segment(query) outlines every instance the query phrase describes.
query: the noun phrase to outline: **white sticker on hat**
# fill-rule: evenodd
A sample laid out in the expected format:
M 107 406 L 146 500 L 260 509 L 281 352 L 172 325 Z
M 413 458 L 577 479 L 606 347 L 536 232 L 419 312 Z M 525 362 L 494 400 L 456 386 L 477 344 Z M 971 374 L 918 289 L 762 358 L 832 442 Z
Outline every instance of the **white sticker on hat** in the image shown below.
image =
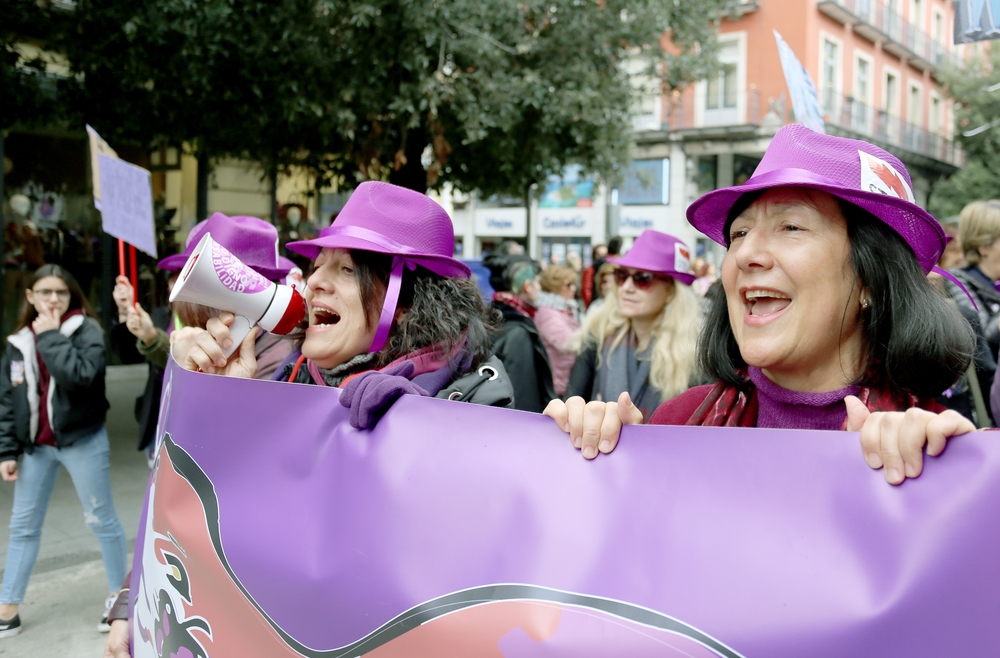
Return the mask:
M 687 247 L 683 243 L 677 242 L 675 243 L 674 266 L 674 271 L 682 273 L 690 273 L 690 253 Z
M 916 203 L 911 189 L 902 175 L 889 163 L 875 156 L 859 150 L 859 154 L 861 166 L 860 187 L 862 191 L 897 197 Z

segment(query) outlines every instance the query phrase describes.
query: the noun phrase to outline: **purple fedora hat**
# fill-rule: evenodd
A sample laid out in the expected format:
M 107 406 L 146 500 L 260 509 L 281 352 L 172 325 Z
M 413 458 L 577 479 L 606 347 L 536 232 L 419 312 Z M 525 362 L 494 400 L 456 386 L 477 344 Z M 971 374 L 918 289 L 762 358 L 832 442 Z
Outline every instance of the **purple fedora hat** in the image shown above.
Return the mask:
M 378 352 L 385 346 L 392 325 L 401 287 L 403 268 L 421 266 L 440 276 L 458 278 L 471 277 L 471 271 L 467 265 L 453 258 L 454 246 L 454 229 L 450 218 L 443 208 L 425 195 L 385 182 L 364 182 L 355 190 L 331 226 L 324 229 L 318 238 L 286 244 L 291 250 L 314 260 L 322 248 L 336 248 L 364 250 L 393 256 L 393 264 L 377 329 L 369 352 Z
M 928 273 L 939 260 L 946 243 L 946 236 L 940 224 L 914 201 L 911 179 L 903 164 L 887 151 L 863 141 L 817 133 L 801 125 L 787 125 L 777 132 L 752 177 L 742 185 L 711 191 L 695 201 L 687 210 L 687 218 L 694 227 L 715 241 L 725 246 L 728 242 L 723 234 L 729 212 L 740 197 L 747 193 L 785 186 L 801 186 L 828 192 L 869 212 L 895 230 L 913 250 L 923 270 Z
M 696 277 L 690 270 L 691 257 L 689 248 L 680 240 L 671 235 L 647 228 L 635 241 L 632 247 L 625 256 L 606 259 L 610 262 L 626 267 L 668 275 L 689 286 Z
M 286 259 L 280 259 L 278 255 L 278 234 L 275 227 L 262 219 L 246 216 L 236 216 L 232 217 L 216 212 L 207 219 L 195 225 L 189 233 L 184 253 L 169 256 L 159 261 L 158 266 L 165 270 L 180 270 L 204 234 L 210 232 L 213 239 L 250 267 L 269 280 L 277 280 L 285 277 L 294 264 Z
M 463 278 L 471 277 L 471 271 L 467 265 L 453 258 L 454 248 L 454 231 L 451 219 L 443 208 L 424 194 L 383 182 L 363 182 L 353 193 L 331 226 L 323 229 L 319 237 L 311 240 L 287 243 L 287 248 L 314 260 L 322 248 L 358 249 L 396 256 L 410 265 L 419 265 L 441 276 Z

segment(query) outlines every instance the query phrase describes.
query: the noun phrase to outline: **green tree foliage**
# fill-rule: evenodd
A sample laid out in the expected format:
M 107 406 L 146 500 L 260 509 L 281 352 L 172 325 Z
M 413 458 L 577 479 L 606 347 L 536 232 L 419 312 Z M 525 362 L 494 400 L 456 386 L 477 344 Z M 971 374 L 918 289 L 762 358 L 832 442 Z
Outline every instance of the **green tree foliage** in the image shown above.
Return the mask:
M 989 87 L 1000 82 L 1000 49 L 990 48 L 986 58 L 972 61 L 962 68 L 954 68 L 947 71 L 945 81 L 952 96 L 961 102 L 955 105 L 957 141 L 966 152 L 966 165 L 948 179 L 937 184 L 930 198 L 929 209 L 935 216 L 942 218 L 957 215 L 967 203 L 977 200 L 1000 198 L 1000 125 L 996 109 L 1000 99 L 1000 90 L 989 91 Z M 974 135 L 966 137 L 961 133 L 974 130 L 982 126 L 992 126 Z
M 78 0 L 74 17 L 58 24 L 50 41 L 68 56 L 76 76 L 65 80 L 62 89 L 74 121 L 92 123 L 105 137 L 148 145 L 189 143 L 212 157 L 230 155 L 260 161 L 270 170 L 298 164 L 350 186 L 363 179 L 386 179 L 419 190 L 449 182 L 461 189 L 519 194 L 571 163 L 609 180 L 628 158 L 636 85 L 625 69 L 639 60 L 649 76 L 671 90 L 713 71 L 717 50 L 712 19 L 735 6 L 737 0 L 523 0 L 138 0 Z
M 0 100 L 0 130 L 8 129 L 15 124 L 34 125 L 58 121 L 63 113 L 56 90 L 56 81 L 45 73 L 45 62 L 29 53 L 19 52 L 17 48 L 20 44 L 41 43 L 46 38 L 50 17 L 49 12 L 35 3 L 18 0 L 0 0 Z

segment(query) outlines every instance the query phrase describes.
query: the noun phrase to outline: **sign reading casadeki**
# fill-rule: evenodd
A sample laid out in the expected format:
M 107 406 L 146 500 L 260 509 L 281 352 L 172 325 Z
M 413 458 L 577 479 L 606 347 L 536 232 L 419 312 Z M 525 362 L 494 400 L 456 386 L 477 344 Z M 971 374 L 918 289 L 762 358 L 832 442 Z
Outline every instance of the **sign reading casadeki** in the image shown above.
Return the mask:
M 403 396 L 372 431 L 353 430 L 334 389 L 187 373 L 171 363 L 165 384 L 159 448 L 137 542 L 131 587 L 133 655 L 210 657 L 617 656 L 717 657 L 987 656 L 1000 647 L 1000 442 L 990 431 L 953 439 L 942 458 L 929 458 L 923 476 L 893 488 L 864 464 L 855 433 L 688 427 L 629 427 L 615 452 L 586 463 L 547 417 L 415 396 Z

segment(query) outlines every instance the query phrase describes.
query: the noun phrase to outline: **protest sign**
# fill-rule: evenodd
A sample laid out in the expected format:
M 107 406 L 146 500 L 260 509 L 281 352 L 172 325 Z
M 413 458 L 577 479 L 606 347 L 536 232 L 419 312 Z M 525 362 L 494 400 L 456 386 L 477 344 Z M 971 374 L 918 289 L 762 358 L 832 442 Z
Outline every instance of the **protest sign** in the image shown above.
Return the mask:
M 100 153 L 98 157 L 101 186 L 101 200 L 102 226 L 104 231 L 130 244 L 156 258 L 156 241 L 150 175 L 149 171 L 121 160 Z
M 157 455 L 137 540 L 131 587 L 131 632 L 134 656 L 378 656 L 546 656 L 827 657 L 892 655 L 914 657 L 991 655 L 1000 637 L 1000 575 L 995 554 L 1000 538 L 1000 445 L 989 431 L 954 439 L 941 458 L 929 458 L 922 476 L 895 488 L 864 463 L 856 433 L 695 427 L 628 427 L 614 453 L 587 463 L 548 417 L 417 396 L 403 396 L 370 432 L 351 429 L 337 389 L 220 377 L 183 371 L 171 362 L 164 384 Z
M 823 114 L 819 104 L 816 88 L 808 72 L 802 65 L 790 47 L 775 29 L 773 31 L 777 44 L 782 68 L 791 99 L 797 122 L 817 132 L 825 133 L 825 124 L 823 120 Z

